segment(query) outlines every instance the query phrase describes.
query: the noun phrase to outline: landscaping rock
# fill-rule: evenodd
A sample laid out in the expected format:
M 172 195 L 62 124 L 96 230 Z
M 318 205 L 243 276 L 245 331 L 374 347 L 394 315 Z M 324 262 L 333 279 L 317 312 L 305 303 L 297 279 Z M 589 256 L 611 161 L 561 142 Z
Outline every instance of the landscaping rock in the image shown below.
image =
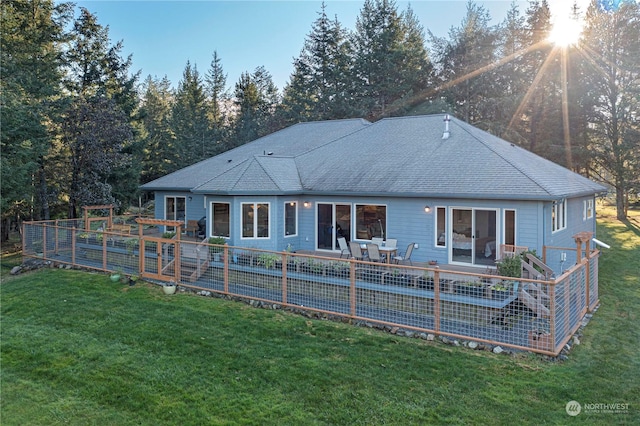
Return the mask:
M 504 352 L 504 350 L 501 346 L 497 346 L 493 348 L 493 353 L 499 354 Z
M 12 268 L 10 272 L 11 275 L 15 275 L 21 272 L 22 271 L 22 267 L 20 266 L 16 266 Z
M 478 348 L 478 344 L 479 343 L 475 342 L 472 341 L 468 343 L 468 347 L 472 349 L 474 349 Z

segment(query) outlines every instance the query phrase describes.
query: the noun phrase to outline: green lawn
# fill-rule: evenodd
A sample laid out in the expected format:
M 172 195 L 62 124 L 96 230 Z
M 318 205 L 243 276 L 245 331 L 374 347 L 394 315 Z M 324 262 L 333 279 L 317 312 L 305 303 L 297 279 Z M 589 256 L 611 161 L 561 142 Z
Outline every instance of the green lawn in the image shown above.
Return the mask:
M 638 323 L 640 254 L 640 213 L 636 212 L 626 224 L 605 216 L 599 223 L 598 238 L 613 247 L 603 253 L 600 263 L 600 307 L 566 362 L 550 362 L 532 354 L 500 355 L 386 334 L 380 331 L 327 321 L 313 320 L 283 311 L 256 309 L 242 303 L 185 294 L 165 296 L 159 287 L 143 283 L 132 287 L 111 283 L 104 274 L 49 269 L 16 277 L 7 277 L 9 259 L 3 258 L 1 295 L 1 425 L 147 425 L 254 424 L 258 425 L 501 424 L 640 424 L 640 327 Z M 612 404 L 628 404 L 627 414 L 585 412 L 586 404 Z M 583 412 L 575 417 L 568 416 L 564 408 L 571 399 L 583 404 Z

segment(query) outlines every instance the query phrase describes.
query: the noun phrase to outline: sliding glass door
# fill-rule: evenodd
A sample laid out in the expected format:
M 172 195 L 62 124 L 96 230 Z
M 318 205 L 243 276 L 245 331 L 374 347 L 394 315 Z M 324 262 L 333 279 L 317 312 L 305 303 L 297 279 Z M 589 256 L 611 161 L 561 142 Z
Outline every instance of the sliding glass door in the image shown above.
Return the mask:
M 176 220 L 184 222 L 183 231 L 184 233 L 186 226 L 186 197 L 174 196 L 165 196 L 165 220 Z M 166 232 L 175 232 L 177 228 L 170 226 L 166 226 Z
M 477 209 L 472 208 L 466 209 L 455 208 L 451 210 L 451 221 L 452 227 L 450 239 L 450 257 L 453 262 L 474 265 L 494 265 L 496 257 L 497 231 L 498 227 L 497 220 L 498 219 L 497 210 Z
M 351 215 L 351 204 L 322 203 L 317 203 L 317 232 L 316 241 L 318 250 L 337 250 L 339 246 L 336 238 L 343 236 L 348 242 L 350 239 Z

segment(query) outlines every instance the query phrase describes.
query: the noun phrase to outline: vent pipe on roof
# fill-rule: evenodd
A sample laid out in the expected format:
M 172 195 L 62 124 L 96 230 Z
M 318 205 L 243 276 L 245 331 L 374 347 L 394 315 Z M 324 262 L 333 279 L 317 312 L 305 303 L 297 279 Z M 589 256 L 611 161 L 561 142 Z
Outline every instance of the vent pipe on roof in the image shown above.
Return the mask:
M 445 130 L 442 137 L 443 140 L 448 139 L 450 135 L 449 127 L 450 117 L 448 114 L 446 114 L 443 121 L 445 122 Z

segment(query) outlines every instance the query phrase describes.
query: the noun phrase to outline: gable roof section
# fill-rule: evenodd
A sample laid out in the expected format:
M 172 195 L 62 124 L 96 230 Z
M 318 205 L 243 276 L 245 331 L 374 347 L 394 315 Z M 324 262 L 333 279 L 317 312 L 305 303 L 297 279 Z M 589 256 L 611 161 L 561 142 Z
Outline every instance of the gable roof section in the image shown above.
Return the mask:
M 244 162 L 256 156 L 266 155 L 272 153 L 270 157 L 277 157 L 281 156 L 294 157 L 311 149 L 316 148 L 343 136 L 361 129 L 371 124 L 367 121 L 362 119 L 350 119 L 346 120 L 335 120 L 320 122 L 307 122 L 294 125 L 235 148 L 152 181 L 141 186 L 145 190 L 172 190 L 189 191 L 231 170 L 240 163 Z
M 603 191 L 604 187 L 563 167 L 452 117 L 449 124 L 450 134 L 449 139 L 442 139 L 444 129 L 443 114 L 426 116 L 387 118 L 372 124 L 362 120 L 344 120 L 298 124 L 143 185 L 143 189 L 165 189 L 188 190 L 198 193 L 240 195 L 301 194 L 352 194 L 356 195 L 544 200 L 592 194 Z
M 292 157 L 255 156 L 214 177 L 207 182 L 192 189 L 193 193 L 207 193 L 245 195 L 260 193 L 265 195 L 270 194 L 299 193 L 302 188 L 295 163 Z

